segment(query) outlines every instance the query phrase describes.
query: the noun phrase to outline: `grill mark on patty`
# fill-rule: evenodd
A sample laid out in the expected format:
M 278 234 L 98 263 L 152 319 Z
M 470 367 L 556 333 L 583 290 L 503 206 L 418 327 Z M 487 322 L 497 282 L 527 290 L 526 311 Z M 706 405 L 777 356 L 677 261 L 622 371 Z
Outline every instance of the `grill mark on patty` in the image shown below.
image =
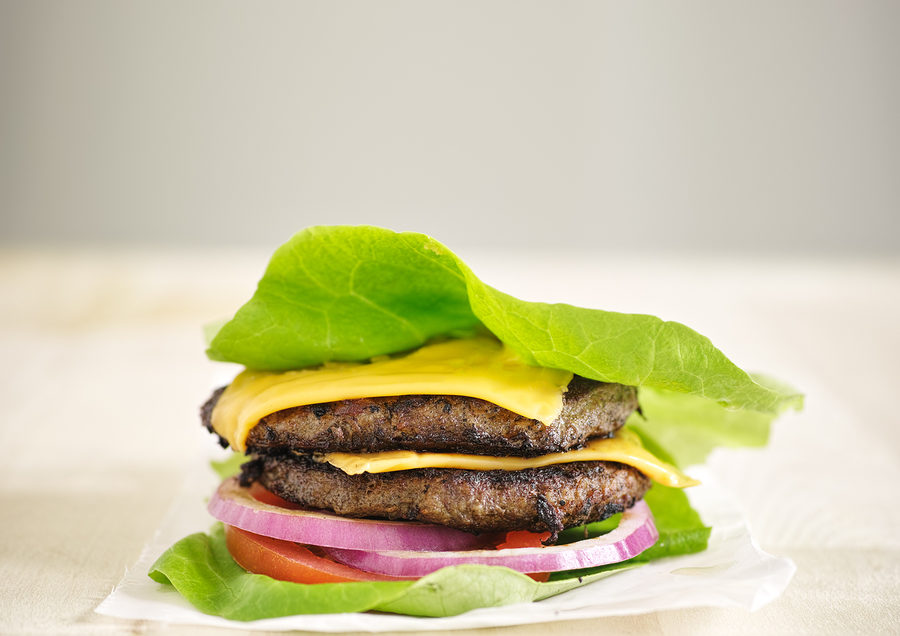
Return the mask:
M 582 446 L 588 438 L 611 436 L 638 406 L 636 388 L 628 386 L 598 382 L 575 375 L 563 397 L 563 408 L 557 419 L 548 425 L 512 412 L 487 401 L 472 397 L 440 395 L 416 395 L 354 399 L 289 408 L 264 417 L 250 432 L 247 441 L 248 450 L 258 452 L 277 452 L 281 450 L 367 452 L 387 450 L 443 451 L 501 455 L 532 456 L 568 450 Z M 211 431 L 212 411 L 223 389 L 216 390 L 200 411 L 203 423 Z
M 281 455 L 259 457 L 243 467 L 242 485 L 258 481 L 275 494 L 304 506 L 328 510 L 343 516 L 419 521 L 438 524 L 476 533 L 516 530 L 550 531 L 554 536 L 565 528 L 603 519 L 629 507 L 642 497 L 650 485 L 649 479 L 632 467 L 613 462 L 580 462 L 514 471 L 481 471 L 429 468 L 374 474 L 349 475 L 328 464 L 317 463 L 307 456 Z

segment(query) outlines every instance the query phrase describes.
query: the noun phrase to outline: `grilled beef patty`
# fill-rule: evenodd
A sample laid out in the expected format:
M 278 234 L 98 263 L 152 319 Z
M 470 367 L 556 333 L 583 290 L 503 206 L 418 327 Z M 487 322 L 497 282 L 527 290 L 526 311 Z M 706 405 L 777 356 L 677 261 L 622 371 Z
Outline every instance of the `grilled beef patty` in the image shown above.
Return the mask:
M 257 480 L 269 490 L 285 499 L 307 507 L 326 509 L 344 516 L 423 521 L 477 533 L 516 530 L 549 531 L 554 535 L 565 528 L 603 519 L 632 506 L 649 488 L 650 480 L 633 467 L 613 462 L 578 462 L 514 471 L 492 470 L 486 471 L 428 468 L 373 474 L 349 475 L 329 464 L 315 462 L 308 455 L 262 456 L 244 466 L 241 478 L 242 486 Z
M 502 455 L 532 456 L 578 448 L 589 438 L 609 436 L 622 426 L 629 415 L 637 406 L 637 393 L 634 387 L 598 382 L 575 375 L 563 397 L 563 408 L 557 419 L 548 425 L 517 414 L 487 401 L 472 397 L 420 395 L 364 398 L 288 408 L 265 417 L 250 432 L 247 442 L 249 451 L 262 453 L 282 450 L 368 452 L 388 450 L 442 451 Z M 203 423 L 211 430 L 211 413 L 223 389 L 218 389 L 201 409 Z

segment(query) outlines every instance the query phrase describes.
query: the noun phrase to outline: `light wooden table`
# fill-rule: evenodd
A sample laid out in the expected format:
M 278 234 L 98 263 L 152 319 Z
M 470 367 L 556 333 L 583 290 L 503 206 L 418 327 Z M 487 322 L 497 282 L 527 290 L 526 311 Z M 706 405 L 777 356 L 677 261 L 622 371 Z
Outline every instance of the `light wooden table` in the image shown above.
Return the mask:
M 800 569 L 784 596 L 755 614 L 736 609 L 687 609 L 639 616 L 505 628 L 503 634 L 607 633 L 897 633 L 900 629 L 900 410 L 900 262 L 660 257 L 638 254 L 532 256 L 469 251 L 463 254 L 484 279 L 507 292 L 532 299 L 565 301 L 616 310 L 645 312 L 684 322 L 706 334 L 743 367 L 773 372 L 807 392 L 807 410 L 778 422 L 768 449 L 717 452 L 710 466 L 743 507 L 763 549 L 793 558 Z M 71 251 L 39 250 L 0 251 L 0 441 L 3 458 L 0 468 L 0 633 L 83 634 L 133 632 L 212 633 L 212 629 L 115 620 L 92 613 L 139 555 L 189 468 L 212 441 L 200 428 L 196 410 L 206 396 L 216 365 L 205 360 L 200 325 L 229 314 L 250 295 L 267 256 L 258 252 Z

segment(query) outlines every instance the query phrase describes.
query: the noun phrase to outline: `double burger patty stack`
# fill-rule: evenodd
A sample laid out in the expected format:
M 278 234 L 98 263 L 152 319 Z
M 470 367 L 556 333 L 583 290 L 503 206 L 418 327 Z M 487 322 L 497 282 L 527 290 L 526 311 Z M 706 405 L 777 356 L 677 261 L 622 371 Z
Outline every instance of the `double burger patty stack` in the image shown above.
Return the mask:
M 324 460 L 324 453 L 372 453 L 390 451 L 457 453 L 498 457 L 534 457 L 581 448 L 591 439 L 611 437 L 637 407 L 636 388 L 573 377 L 567 388 L 560 413 L 550 424 L 531 419 L 479 398 L 449 395 L 409 395 L 348 399 L 287 408 L 262 417 L 246 437 L 246 452 L 252 459 L 242 467 L 241 485 L 257 482 L 280 497 L 305 507 L 328 510 L 342 516 L 415 521 L 437 524 L 475 533 L 521 530 L 552 533 L 548 543 L 564 528 L 600 520 L 631 507 L 648 489 L 651 481 L 634 467 L 611 461 L 580 461 L 514 470 L 471 470 L 456 468 L 417 468 L 393 472 L 350 474 Z M 213 433 L 213 411 L 224 389 L 217 390 L 202 408 L 203 423 Z

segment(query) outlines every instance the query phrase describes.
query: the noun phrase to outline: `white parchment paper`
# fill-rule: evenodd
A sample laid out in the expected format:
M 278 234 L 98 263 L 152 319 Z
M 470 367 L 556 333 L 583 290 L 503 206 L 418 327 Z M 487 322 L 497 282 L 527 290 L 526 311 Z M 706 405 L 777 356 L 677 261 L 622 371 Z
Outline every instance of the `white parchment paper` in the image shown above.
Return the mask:
M 728 494 L 716 486 L 710 474 L 699 467 L 690 470 L 704 485 L 688 490 L 691 501 L 707 525 L 713 526 L 709 548 L 701 553 L 659 560 L 539 602 L 475 610 L 458 616 L 442 618 L 422 618 L 385 614 L 337 614 L 293 616 L 242 623 L 207 615 L 196 610 L 172 588 L 155 583 L 146 574 L 158 556 L 183 536 L 208 529 L 213 521 L 205 510 L 205 502 L 216 486 L 216 476 L 203 466 L 187 478 L 151 542 L 117 587 L 96 609 L 99 614 L 132 619 L 145 619 L 184 624 L 237 627 L 262 630 L 363 631 L 367 632 L 441 630 L 499 626 L 644 613 L 669 609 L 704 606 L 758 609 L 778 597 L 785 590 L 796 568 L 787 558 L 777 558 L 762 551 L 754 544 L 744 519 Z

